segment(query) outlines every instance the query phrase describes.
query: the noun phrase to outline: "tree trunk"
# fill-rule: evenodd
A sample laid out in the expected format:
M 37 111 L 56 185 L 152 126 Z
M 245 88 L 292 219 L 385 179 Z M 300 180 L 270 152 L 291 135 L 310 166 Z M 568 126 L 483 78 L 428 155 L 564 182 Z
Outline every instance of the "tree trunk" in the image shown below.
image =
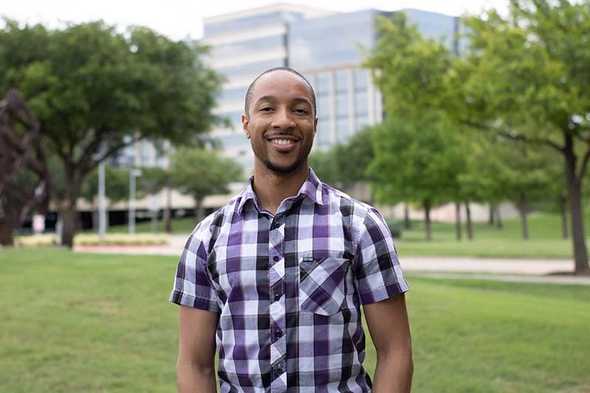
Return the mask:
M 77 216 L 77 212 L 75 208 L 68 208 L 61 211 L 62 223 L 61 244 L 69 248 L 72 248 L 74 244 L 74 239 L 76 232 L 77 228 L 76 221 Z
M 455 220 L 456 236 L 456 240 L 458 241 L 462 240 L 462 232 L 461 211 L 461 206 L 460 202 L 455 202 Z
M 411 223 L 409 211 L 409 207 L 407 203 L 405 203 L 404 206 L 404 228 L 407 230 L 411 229 Z
M 467 202 L 465 202 L 466 219 L 467 233 L 467 237 L 470 241 L 474 239 L 474 233 L 472 219 L 471 215 L 470 204 L 468 200 Z
M 528 217 L 528 202 L 525 194 L 522 192 L 518 201 L 517 206 L 519 214 L 521 221 L 522 236 L 524 240 L 529 240 Z
M 203 199 L 204 198 L 195 198 L 195 212 L 196 222 L 197 224 L 200 223 L 203 218 L 204 214 L 202 205 Z
M 78 228 L 77 217 L 77 200 L 80 194 L 81 183 L 78 179 L 78 175 L 75 171 L 75 169 L 66 165 L 65 170 L 65 178 L 66 182 L 65 187 L 65 195 L 64 206 L 61 212 L 62 222 L 61 244 L 69 248 L 72 248 L 74 244 L 74 238 Z
M 171 189 L 168 185 L 165 189 L 166 195 L 166 206 L 163 213 L 163 218 L 165 225 L 165 232 L 169 234 L 172 233 L 172 191 Z
M 489 207 L 489 211 L 488 224 L 491 226 L 493 226 L 495 222 L 495 204 L 490 203 Z
M 499 205 L 496 205 L 494 210 L 495 212 L 495 216 L 496 228 L 499 229 L 503 229 L 503 223 L 501 215 L 501 211 Z
M 564 239 L 568 239 L 569 237 L 568 219 L 567 214 L 567 196 L 565 195 L 561 195 L 559 199 L 559 201 L 561 216 L 562 238 Z
M 565 141 L 565 145 L 563 151 L 566 163 L 566 176 L 568 192 L 568 198 L 570 205 L 572 237 L 575 268 L 575 275 L 590 275 L 590 267 L 588 263 L 588 256 L 585 238 L 585 231 L 583 218 L 582 191 L 582 178 L 577 175 L 576 170 L 576 157 L 573 144 L 574 146 L 573 136 L 567 132 L 564 133 Z
M 425 234 L 427 242 L 432 240 L 432 235 L 431 220 L 430 215 L 431 207 L 431 203 L 428 199 L 423 202 L 424 215 L 425 221 Z
M 14 232 L 16 228 L 17 224 L 17 218 L 14 212 L 10 213 L 11 212 L 5 212 L 2 206 L 0 206 L 0 245 L 5 247 L 9 247 L 14 246 Z

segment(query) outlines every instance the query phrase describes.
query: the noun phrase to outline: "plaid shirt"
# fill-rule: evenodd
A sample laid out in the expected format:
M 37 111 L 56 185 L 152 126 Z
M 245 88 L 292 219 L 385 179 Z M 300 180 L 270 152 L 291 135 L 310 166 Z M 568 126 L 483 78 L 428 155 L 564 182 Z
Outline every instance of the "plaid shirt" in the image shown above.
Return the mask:
M 201 222 L 189 237 L 179 262 L 170 301 L 177 304 L 219 313 L 216 342 L 219 359 L 218 374 L 221 392 L 314 392 L 371 392 L 371 381 L 362 365 L 365 357 L 365 336 L 362 328 L 360 305 L 377 302 L 407 291 L 408 287 L 399 265 L 391 235 L 381 215 L 374 209 L 320 182 L 311 169 L 309 175 L 296 196 L 283 200 L 274 216 L 260 207 L 251 184 L 240 194 Z

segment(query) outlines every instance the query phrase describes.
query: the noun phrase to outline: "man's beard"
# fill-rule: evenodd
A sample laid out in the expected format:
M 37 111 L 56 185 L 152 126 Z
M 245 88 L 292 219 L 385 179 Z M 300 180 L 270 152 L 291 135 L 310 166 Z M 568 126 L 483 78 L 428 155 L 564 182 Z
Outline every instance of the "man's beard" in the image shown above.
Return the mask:
M 285 175 L 289 175 L 295 172 L 303 167 L 305 163 L 305 158 L 300 158 L 291 165 L 287 166 L 288 167 L 280 166 L 276 165 L 267 159 L 263 160 L 263 164 L 270 170 L 276 174 L 284 176 Z

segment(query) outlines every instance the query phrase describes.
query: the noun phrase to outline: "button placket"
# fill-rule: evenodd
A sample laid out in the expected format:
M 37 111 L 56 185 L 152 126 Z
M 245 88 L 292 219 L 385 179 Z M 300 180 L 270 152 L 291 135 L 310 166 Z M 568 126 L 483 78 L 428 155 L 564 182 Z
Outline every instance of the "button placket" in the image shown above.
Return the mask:
M 279 223 L 276 215 L 271 224 L 271 229 L 269 235 L 269 284 L 270 306 L 269 305 L 271 327 L 270 332 L 270 362 L 272 366 L 272 371 L 271 392 L 283 392 L 286 388 L 286 368 L 284 362 L 286 355 L 286 338 L 284 333 L 286 328 L 285 317 L 285 301 L 283 296 L 284 288 L 283 290 L 285 275 L 285 263 L 283 255 L 284 231 L 284 226 Z

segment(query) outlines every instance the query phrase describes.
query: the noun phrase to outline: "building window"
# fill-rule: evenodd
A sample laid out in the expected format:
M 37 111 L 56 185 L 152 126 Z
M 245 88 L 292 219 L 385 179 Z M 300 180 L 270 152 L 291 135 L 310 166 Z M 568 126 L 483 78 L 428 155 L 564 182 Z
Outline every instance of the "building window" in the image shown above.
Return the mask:
M 348 96 L 345 94 L 340 94 L 336 95 L 336 113 L 337 117 L 345 117 L 347 116 L 349 112 L 348 103 Z
M 330 88 L 331 82 L 330 84 L 331 75 L 328 73 L 322 73 L 317 75 L 316 79 L 317 87 L 317 93 L 320 95 L 326 95 L 330 93 Z
M 348 89 L 348 71 L 346 70 L 338 70 L 340 71 L 336 71 L 335 76 L 336 88 L 336 92 L 340 93 L 342 92 L 346 92 Z
M 366 90 L 368 86 L 368 71 L 361 69 L 356 69 L 354 72 L 354 84 L 355 90 Z
M 358 115 L 367 115 L 368 113 L 368 96 L 367 91 L 357 91 L 355 94 L 355 114 Z
M 330 96 L 326 95 L 320 95 L 318 98 L 318 118 L 322 119 L 326 119 L 329 118 L 331 113 Z

